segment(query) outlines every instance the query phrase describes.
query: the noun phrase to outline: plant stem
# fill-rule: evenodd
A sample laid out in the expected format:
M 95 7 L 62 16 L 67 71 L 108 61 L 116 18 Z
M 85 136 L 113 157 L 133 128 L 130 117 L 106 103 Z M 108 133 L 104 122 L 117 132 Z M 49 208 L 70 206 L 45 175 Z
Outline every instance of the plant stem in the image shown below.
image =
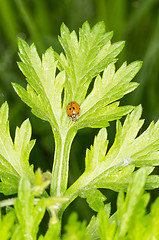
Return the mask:
M 69 161 L 69 156 L 71 144 L 76 133 L 77 132 L 73 131 L 71 129 L 63 136 L 60 135 L 60 132 L 58 132 L 54 134 L 55 138 L 55 151 L 53 167 L 51 184 L 51 188 L 50 192 L 51 196 L 58 197 L 62 197 L 64 194 L 67 188 L 68 179 Z
M 65 193 L 65 195 L 64 195 L 68 200 L 63 203 L 60 209 L 58 215 L 59 213 L 59 218 L 61 218 L 63 214 L 63 213 L 65 210 L 75 198 L 79 195 L 79 191 L 84 187 L 87 182 L 87 181 L 90 177 L 89 175 L 87 180 L 87 176 L 86 178 L 85 173 L 83 174 L 79 177 L 80 178 L 76 180 L 75 183 L 74 183 L 69 187 Z

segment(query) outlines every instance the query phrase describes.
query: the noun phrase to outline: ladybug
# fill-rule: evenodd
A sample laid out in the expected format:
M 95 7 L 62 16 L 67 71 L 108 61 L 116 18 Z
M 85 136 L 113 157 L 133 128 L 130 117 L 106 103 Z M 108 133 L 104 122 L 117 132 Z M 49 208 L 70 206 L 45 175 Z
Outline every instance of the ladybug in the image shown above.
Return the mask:
M 78 104 L 75 102 L 70 102 L 67 106 L 67 114 L 70 119 L 75 122 L 79 117 L 80 113 L 80 108 L 79 104 Z

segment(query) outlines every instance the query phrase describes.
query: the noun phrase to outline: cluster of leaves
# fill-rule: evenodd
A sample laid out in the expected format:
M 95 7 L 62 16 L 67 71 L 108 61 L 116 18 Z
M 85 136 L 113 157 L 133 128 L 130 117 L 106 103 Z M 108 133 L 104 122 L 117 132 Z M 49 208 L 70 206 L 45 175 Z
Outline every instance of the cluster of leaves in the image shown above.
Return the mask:
M 51 124 L 55 139 L 55 154 L 53 171 L 51 189 L 51 195 L 58 196 L 63 196 L 67 188 L 69 156 L 70 147 L 73 139 L 78 129 L 86 127 L 92 127 L 96 128 L 109 126 L 109 121 L 118 119 L 130 112 L 134 107 L 128 106 L 119 107 L 119 102 L 115 101 L 137 88 L 138 84 L 131 81 L 141 67 L 141 62 L 137 61 L 127 65 L 125 62 L 115 73 L 115 67 L 116 57 L 121 51 L 125 42 L 120 42 L 111 44 L 112 33 L 105 33 L 105 27 L 103 23 L 98 23 L 91 29 L 88 23 L 85 22 L 79 32 L 79 42 L 75 31 L 70 33 L 67 27 L 63 23 L 61 27 L 61 36 L 59 39 L 65 51 L 66 56 L 62 53 L 59 55 L 50 47 L 43 56 L 41 60 L 33 43 L 30 48 L 23 39 L 19 39 L 19 46 L 21 62 L 18 65 L 26 77 L 28 84 L 26 90 L 19 85 L 14 83 L 13 85 L 16 91 L 23 101 L 31 107 L 33 113 L 40 118 L 47 121 Z M 67 116 L 66 111 L 67 104 L 72 101 L 76 101 L 80 105 L 81 111 L 80 118 L 74 123 L 70 121 Z M 88 96 L 86 95 L 89 85 L 94 77 L 96 76 L 93 89 Z M 60 72 L 56 75 L 56 70 L 57 66 Z M 64 89 L 64 96 L 62 101 L 62 93 Z M 98 74 L 103 71 L 102 77 Z
M 59 55 L 50 47 L 43 56 L 41 60 L 33 43 L 30 48 L 25 41 L 20 38 L 18 43 L 20 53 L 19 55 L 22 61 L 18 63 L 21 70 L 26 77 L 28 84 L 26 90 L 18 84 L 13 83 L 13 87 L 24 102 L 31 107 L 33 113 L 40 118 L 49 122 L 55 132 L 60 130 L 60 135 L 64 135 L 68 126 L 73 125 L 66 116 L 66 108 L 68 103 L 75 100 L 81 107 L 81 116 L 74 126 L 77 129 L 85 127 L 105 127 L 109 124 L 107 122 L 117 119 L 132 110 L 132 106 L 122 107 L 118 107 L 119 103 L 112 103 L 126 94 L 134 90 L 139 84 L 130 82 L 141 67 L 141 62 L 137 61 L 128 66 L 125 62 L 115 74 L 115 67 L 114 63 L 117 61 L 116 56 L 120 53 L 124 46 L 124 42 L 120 42 L 111 44 L 112 33 L 105 33 L 105 27 L 103 23 L 98 23 L 91 30 L 88 23 L 85 22 L 79 32 L 79 42 L 74 31 L 70 33 L 67 27 L 63 24 L 61 27 L 61 36 L 59 39 L 65 51 L 66 56 L 62 53 Z M 85 100 L 85 97 L 90 83 L 94 77 L 96 77 L 93 90 Z M 57 66 L 60 71 L 59 75 L 55 76 Z M 61 95 L 64 88 L 64 95 L 63 106 Z M 99 73 L 105 70 L 101 79 Z
M 0 192 L 8 195 L 18 192 L 18 198 L 12 199 L 8 202 L 1 202 L 1 206 L 14 204 L 14 209 L 11 214 L 11 224 L 7 225 L 4 232 L 8 229 L 7 239 L 12 232 L 12 239 L 37 239 L 39 225 L 47 208 L 50 216 L 49 227 L 45 236 L 40 235 L 39 240 L 60 239 L 62 215 L 67 206 L 78 196 L 85 198 L 91 208 L 99 214 L 93 218 L 87 227 L 85 223 L 78 222 L 76 215 L 72 215 L 66 227 L 66 233 L 62 236 L 65 240 L 73 238 L 78 239 L 131 239 L 131 235 L 137 238 L 134 231 L 136 223 L 132 224 L 134 217 L 138 221 L 148 218 L 149 223 L 156 218 L 153 207 L 150 216 L 144 214 L 149 198 L 147 194 L 143 194 L 143 189 L 153 189 L 159 187 L 159 176 L 149 175 L 159 163 L 159 122 L 151 123 L 147 130 L 140 135 L 138 133 L 144 122 L 140 119 L 142 111 L 141 105 L 137 107 L 127 106 L 119 107 L 119 99 L 136 88 L 138 84 L 131 81 L 141 67 L 141 62 L 137 61 L 128 65 L 125 63 L 115 72 L 116 57 L 122 50 L 124 43 L 120 42 L 111 44 L 112 33 L 105 33 L 105 27 L 103 23 L 98 23 L 91 29 L 86 21 L 79 32 L 79 39 L 74 31 L 70 33 L 67 27 L 63 24 L 61 28 L 61 35 L 60 40 L 65 52 L 58 55 L 51 47 L 46 51 L 41 60 L 34 45 L 28 46 L 24 40 L 19 39 L 19 54 L 22 62 L 18 64 L 25 76 L 28 84 L 26 89 L 14 83 L 13 87 L 21 98 L 31 109 L 36 116 L 50 123 L 55 139 L 55 151 L 52 172 L 42 173 L 40 169 L 34 174 L 33 167 L 29 165 L 29 154 L 35 142 L 31 137 L 31 126 L 29 120 L 24 121 L 16 130 L 14 144 L 10 136 L 9 129 L 7 102 L 2 105 L 0 111 Z M 77 130 L 85 127 L 101 128 L 95 139 L 92 147 L 86 151 L 85 166 L 85 172 L 67 189 L 70 147 Z M 110 217 L 110 206 L 104 204 L 106 197 L 100 192 L 99 188 L 108 188 L 119 192 L 117 213 Z M 72 101 L 80 103 L 81 113 L 79 119 L 73 123 L 68 117 L 66 111 L 67 104 Z M 111 120 L 117 120 L 115 141 L 107 151 L 108 145 L 106 128 Z M 123 115 L 127 115 L 123 126 L 119 120 Z M 92 91 L 88 91 L 90 84 L 94 78 L 94 85 Z M 145 232 L 147 220 L 143 220 L 142 227 Z M 134 216 L 137 208 L 141 208 L 140 215 Z M 44 190 L 50 183 L 50 195 Z M 123 192 L 128 190 L 126 199 Z M 6 222 L 8 214 L 1 222 Z M 15 215 L 18 221 L 14 223 Z M 136 167 L 140 169 L 136 172 Z
M 136 173 L 132 179 L 131 177 L 128 187 L 126 197 L 123 191 L 119 191 L 117 202 L 117 210 L 111 217 L 110 215 L 111 209 L 109 204 L 104 206 L 104 208 L 101 208 L 97 216 L 98 217 L 93 217 L 87 228 L 87 235 L 89 231 L 89 239 L 114 240 L 112 239 L 118 240 L 122 239 L 123 240 L 136 239 L 134 240 L 143 239 L 143 240 L 150 239 L 159 239 L 159 231 L 158 227 L 159 221 L 158 215 L 159 211 L 159 198 L 157 198 L 151 207 L 150 213 L 148 213 L 146 208 L 150 199 L 150 194 L 144 192 L 144 186 L 146 183 L 147 167 L 143 168 L 144 169 L 139 169 Z
M 88 225 L 84 222 L 80 222 L 76 213 L 72 213 L 69 218 L 67 224 L 64 228 L 64 233 L 62 236 L 63 240 L 75 239 L 78 240 L 91 240 L 95 239 L 108 240 L 127 240 L 132 239 L 136 240 L 141 239 L 145 240 L 150 239 L 159 239 L 159 230 L 158 228 L 159 220 L 158 216 L 159 212 L 159 199 L 158 197 L 152 205 L 149 213 L 147 213 L 147 208 L 150 198 L 150 194 L 144 191 L 144 187 L 146 183 L 147 167 L 138 170 L 130 180 L 126 196 L 123 191 L 119 191 L 117 202 L 117 211 L 111 216 L 111 208 L 110 204 L 103 205 L 98 212 L 97 216 L 93 216 Z M 45 199 L 43 198 L 37 202 L 36 206 L 34 206 L 34 194 L 31 190 L 31 185 L 27 179 L 22 179 L 19 186 L 18 197 L 15 203 L 15 212 L 13 210 L 9 212 L 4 216 L 1 216 L 0 221 L 1 236 L 3 240 L 26 239 L 32 239 L 45 240 L 49 239 L 60 240 L 61 238 L 59 232 L 59 224 L 53 225 L 49 228 L 44 236 L 40 235 L 37 239 L 37 233 L 39 224 L 44 216 L 46 204 L 45 203 Z M 15 213 L 18 219 L 18 222 L 15 221 Z

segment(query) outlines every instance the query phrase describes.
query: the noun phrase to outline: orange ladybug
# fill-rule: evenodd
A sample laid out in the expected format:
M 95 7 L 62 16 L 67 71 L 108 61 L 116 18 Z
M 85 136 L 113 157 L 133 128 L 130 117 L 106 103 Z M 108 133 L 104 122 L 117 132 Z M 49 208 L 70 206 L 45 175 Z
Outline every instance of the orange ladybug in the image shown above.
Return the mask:
M 70 102 L 67 106 L 67 114 L 70 119 L 75 122 L 79 117 L 80 113 L 80 108 L 79 104 L 78 104 L 75 102 Z

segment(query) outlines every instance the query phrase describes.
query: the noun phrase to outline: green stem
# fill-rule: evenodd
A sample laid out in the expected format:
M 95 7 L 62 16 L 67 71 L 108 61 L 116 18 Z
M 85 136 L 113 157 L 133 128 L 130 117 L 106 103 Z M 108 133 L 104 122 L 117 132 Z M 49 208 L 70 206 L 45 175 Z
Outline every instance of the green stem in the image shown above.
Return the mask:
M 64 194 L 67 188 L 68 179 L 69 161 L 69 156 L 71 144 L 76 133 L 76 132 L 70 129 L 65 135 L 66 136 L 61 136 L 59 132 L 54 134 L 55 138 L 55 151 L 53 167 L 51 184 L 51 188 L 50 192 L 51 196 L 58 197 L 62 197 Z
M 68 198 L 69 200 L 64 203 L 61 208 L 59 212 L 59 214 L 60 218 L 63 214 L 63 213 L 65 210 L 75 198 L 77 198 L 79 194 L 79 192 L 87 183 L 87 182 L 90 178 L 90 176 L 86 177 L 86 174 L 85 173 L 83 174 L 79 177 L 80 178 L 76 180 L 75 183 L 72 184 L 67 190 L 64 195 L 64 197 Z

